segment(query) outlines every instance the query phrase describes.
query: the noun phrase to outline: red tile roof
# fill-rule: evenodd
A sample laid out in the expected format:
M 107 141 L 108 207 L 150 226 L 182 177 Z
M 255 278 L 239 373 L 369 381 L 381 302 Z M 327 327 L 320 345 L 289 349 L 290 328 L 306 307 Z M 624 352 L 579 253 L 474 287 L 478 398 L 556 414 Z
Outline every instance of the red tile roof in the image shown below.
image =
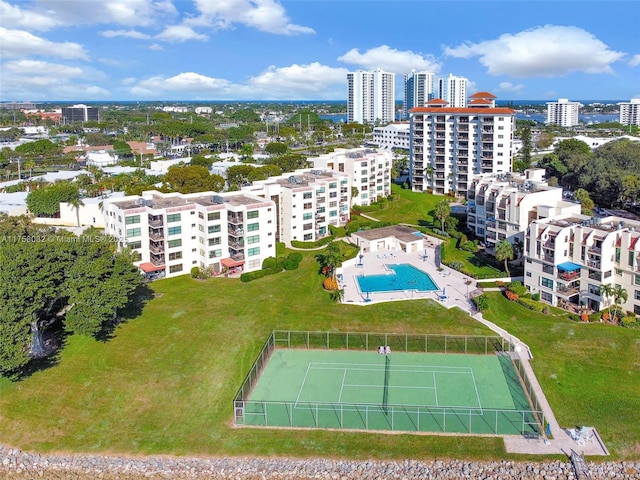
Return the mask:
M 484 109 L 472 108 L 436 107 L 428 108 L 430 107 L 417 107 L 410 110 L 413 113 L 443 113 L 458 114 L 479 115 L 477 114 L 486 115 L 515 115 L 515 110 L 508 108 L 482 108 Z
M 488 92 L 478 92 L 470 96 L 470 98 L 478 98 L 490 99 L 494 99 L 498 98 L 494 95 Z
M 164 270 L 165 266 L 164 265 L 158 266 L 154 265 L 150 262 L 140 263 L 139 268 L 141 269 L 145 272 L 148 273 L 156 271 Z
M 490 100 L 484 99 L 475 99 L 470 101 L 466 104 L 471 105 L 479 105 L 483 104 L 486 105 L 490 105 L 492 102 Z
M 425 103 L 428 105 L 445 105 L 450 103 L 445 100 L 441 99 L 432 99 Z

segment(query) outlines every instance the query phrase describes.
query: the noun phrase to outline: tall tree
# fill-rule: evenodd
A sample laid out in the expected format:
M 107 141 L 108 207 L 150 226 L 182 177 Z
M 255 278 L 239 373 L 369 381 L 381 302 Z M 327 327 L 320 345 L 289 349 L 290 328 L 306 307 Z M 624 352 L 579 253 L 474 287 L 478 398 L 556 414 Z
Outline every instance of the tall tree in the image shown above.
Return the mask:
M 506 239 L 501 241 L 496 245 L 495 250 L 495 256 L 498 261 L 504 261 L 504 267 L 508 277 L 510 273 L 508 266 L 508 261 L 514 259 L 515 255 L 513 245 Z
M 587 215 L 593 215 L 593 209 L 595 205 L 588 192 L 581 188 L 574 191 L 574 196 L 575 200 L 579 201 L 581 205 L 581 213 Z
M 614 307 L 613 320 L 617 317 L 619 306 L 627 302 L 628 298 L 628 292 L 620 285 L 616 285 L 614 288 L 612 293 L 614 301 Z
M 451 210 L 449 201 L 446 199 L 442 199 L 435 205 L 434 212 L 434 216 L 440 220 L 441 225 L 441 229 L 444 230 L 446 225 L 446 219 L 450 214 Z
M 211 175 L 206 167 L 199 165 L 180 165 L 170 167 L 168 172 L 165 176 L 164 183 L 164 187 L 166 190 L 184 193 L 190 193 L 206 191 L 213 191 L 217 192 L 222 191 L 224 184 L 224 179 L 218 175 Z

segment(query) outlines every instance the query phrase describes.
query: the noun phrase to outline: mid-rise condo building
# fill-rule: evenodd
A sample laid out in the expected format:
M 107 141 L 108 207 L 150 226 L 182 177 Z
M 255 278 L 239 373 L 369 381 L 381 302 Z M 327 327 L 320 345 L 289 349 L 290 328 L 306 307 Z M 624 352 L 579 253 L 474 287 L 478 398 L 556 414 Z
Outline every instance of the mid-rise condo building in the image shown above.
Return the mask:
M 496 244 L 504 239 L 514 244 L 523 242 L 525 232 L 531 222 L 540 218 L 547 218 L 565 214 L 580 214 L 581 204 L 564 200 L 561 188 L 550 186 L 543 180 L 545 169 L 527 169 L 524 174 L 511 173 L 501 174 L 483 174 L 474 176 L 467 192 L 468 205 L 467 216 L 467 227 L 474 235 L 485 243 L 488 253 L 493 253 Z
M 347 101 L 347 121 L 368 124 L 379 122 L 386 123 L 394 121 L 395 117 L 395 73 L 384 72 L 381 68 L 374 71 L 364 71 L 348 72 L 347 77 L 348 90 Z
M 353 205 L 369 205 L 382 197 L 388 197 L 391 193 L 391 170 L 393 163 L 393 153 L 389 150 L 378 150 L 367 148 L 356 148 L 354 149 L 337 149 L 333 152 L 316 158 L 309 158 L 315 168 L 326 169 L 336 172 L 343 172 L 350 176 L 355 196 L 351 197 L 351 190 L 349 196 Z
M 541 301 L 579 312 L 583 307 L 593 311 L 600 311 L 613 303 L 614 299 L 602 294 L 601 286 L 607 284 L 612 287 L 621 286 L 627 293 L 628 299 L 619 306 L 622 312 L 631 311 L 640 316 L 640 222 L 614 216 L 601 218 L 575 214 L 566 216 L 534 220 L 530 225 L 525 236 L 525 284 L 532 293 L 539 293 Z
M 205 192 L 187 194 L 147 191 L 140 195 L 104 200 L 103 211 L 106 233 L 117 238 L 121 247 L 129 247 L 139 255 L 140 260 L 136 263 L 145 275 L 165 276 L 169 277 L 188 274 L 194 266 L 220 273 L 228 270 L 247 271 L 259 270 L 265 258 L 276 256 L 276 240 L 275 230 L 276 218 L 276 205 L 273 201 L 246 193 L 232 192 L 221 193 Z
M 409 150 L 410 146 L 410 126 L 409 122 L 397 122 L 381 127 L 375 127 L 373 130 L 373 139 L 371 143 L 382 149 L 389 149 L 398 148 L 406 150 Z
M 487 92 L 479 92 L 470 97 L 469 105 L 464 108 L 451 107 L 445 100 L 437 99 L 428 102 L 426 107 L 418 107 L 411 110 L 410 115 L 411 135 L 410 158 L 410 180 L 413 191 L 430 191 L 440 194 L 452 194 L 466 196 L 470 181 L 473 175 L 483 173 L 506 173 L 511 171 L 513 134 L 515 129 L 515 111 L 508 108 L 499 108 L 495 106 L 495 96 Z
M 630 99 L 630 102 L 622 102 L 618 103 L 620 108 L 619 115 L 619 122 L 623 125 L 633 125 L 640 126 L 640 98 Z
M 351 178 L 349 174 L 316 168 L 318 169 L 305 169 L 255 182 L 251 185 L 242 187 L 242 192 L 267 199 L 274 204 L 277 214 L 272 228 L 275 240 L 290 245 L 292 241 L 316 241 L 330 234 L 329 226 L 343 226 L 349 221 L 351 201 Z
M 560 99 L 556 102 L 547 102 L 547 117 L 546 124 L 553 124 L 564 127 L 570 127 L 578 125 L 579 121 L 579 110 L 582 105 L 578 102 L 568 101 L 570 100 L 566 99 Z

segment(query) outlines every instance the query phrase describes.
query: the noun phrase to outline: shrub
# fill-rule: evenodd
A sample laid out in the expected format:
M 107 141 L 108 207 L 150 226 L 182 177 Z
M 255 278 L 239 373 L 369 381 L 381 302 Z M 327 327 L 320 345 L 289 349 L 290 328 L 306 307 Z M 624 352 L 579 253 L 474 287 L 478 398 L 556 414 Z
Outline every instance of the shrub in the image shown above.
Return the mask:
M 517 303 L 521 305 L 530 310 L 540 313 L 544 313 L 544 309 L 549 309 L 544 305 L 528 298 L 518 298 Z
M 634 315 L 626 315 L 628 316 L 624 316 L 621 320 L 620 325 L 627 328 L 636 328 L 640 327 L 640 322 L 637 321 L 637 317 Z
M 586 313 L 582 313 L 580 316 L 581 321 L 586 322 L 590 321 L 589 320 L 589 315 Z
M 338 290 L 338 283 L 336 279 L 331 277 L 324 279 L 323 285 L 324 289 L 329 291 Z
M 478 249 L 477 243 L 476 243 L 472 241 L 467 241 L 461 245 L 460 249 L 466 251 L 473 253 L 477 253 Z
M 538 293 L 534 293 L 535 294 L 532 294 L 531 298 L 533 299 L 531 300 L 539 301 L 540 299 L 540 294 Z
M 508 286 L 508 290 L 514 293 L 519 296 L 521 296 L 525 295 L 528 291 L 526 287 L 521 282 L 515 281 L 517 282 L 513 282 Z
M 456 248 L 461 248 L 463 244 L 465 244 L 468 240 L 467 236 L 463 233 L 462 233 L 458 239 L 457 243 Z
M 484 311 L 488 308 L 489 304 L 489 299 L 486 294 L 481 294 L 473 299 L 477 309 L 482 312 L 483 311 Z
M 262 268 L 263 270 L 268 269 L 274 268 L 277 264 L 277 259 L 274 257 L 268 257 L 263 261 Z
M 517 301 L 519 298 L 519 296 L 515 293 L 509 290 L 507 290 L 504 292 L 506 297 L 511 301 Z
M 196 266 L 190 269 L 192 270 L 190 272 L 191 278 L 197 279 L 200 278 L 200 268 Z
M 282 265 L 285 270 L 293 270 L 297 269 L 302 259 L 302 255 L 298 252 L 294 252 L 286 256 L 282 261 Z

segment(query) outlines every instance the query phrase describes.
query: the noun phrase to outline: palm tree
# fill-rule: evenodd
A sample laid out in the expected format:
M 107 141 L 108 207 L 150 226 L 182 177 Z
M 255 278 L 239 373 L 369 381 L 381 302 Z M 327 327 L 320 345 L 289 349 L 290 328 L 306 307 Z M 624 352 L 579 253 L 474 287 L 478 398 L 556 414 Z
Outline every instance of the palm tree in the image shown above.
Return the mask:
M 599 288 L 599 293 L 603 300 L 603 302 L 607 302 L 607 310 L 610 317 L 611 304 L 610 300 L 614 295 L 614 287 L 610 284 L 602 284 Z
M 508 265 L 508 261 L 514 259 L 514 252 L 513 245 L 506 239 L 501 241 L 496 245 L 495 250 L 495 258 L 499 261 L 504 261 L 504 265 L 507 276 L 510 276 Z
M 441 222 L 441 230 L 444 231 L 446 227 L 445 224 L 447 218 L 450 214 L 450 205 L 448 199 L 441 199 L 436 205 L 434 211 L 434 216 L 438 218 Z
M 618 311 L 618 306 L 623 304 L 627 302 L 628 298 L 628 293 L 621 285 L 616 285 L 613 291 L 614 304 L 615 306 L 613 315 L 612 319 L 616 318 Z
M 75 208 L 76 212 L 77 220 L 77 226 L 80 227 L 79 208 L 84 205 L 79 195 L 68 201 L 69 205 L 74 208 Z

